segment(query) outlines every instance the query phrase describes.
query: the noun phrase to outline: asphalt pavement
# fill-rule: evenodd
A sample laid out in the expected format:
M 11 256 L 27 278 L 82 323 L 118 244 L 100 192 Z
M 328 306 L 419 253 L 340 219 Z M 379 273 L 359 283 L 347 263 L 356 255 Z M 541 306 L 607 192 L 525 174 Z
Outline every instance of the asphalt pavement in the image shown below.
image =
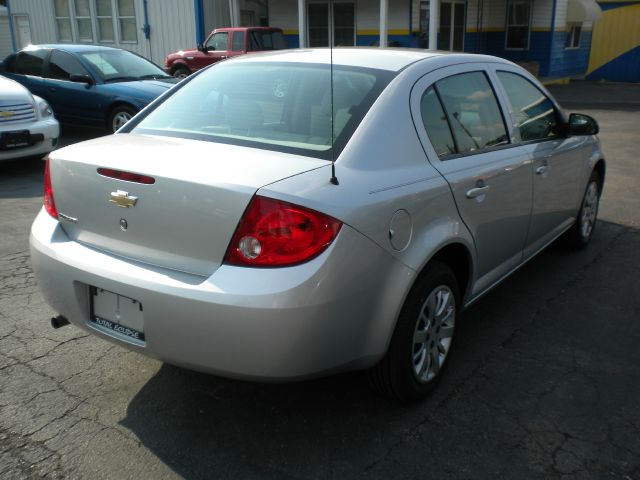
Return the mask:
M 371 393 L 360 374 L 347 374 L 314 381 L 280 385 L 267 385 L 226 380 L 169 366 L 114 346 L 72 327 L 52 331 L 48 319 L 55 314 L 41 299 L 28 259 L 28 227 L 41 205 L 42 162 L 0 164 L 0 479 L 47 478 L 134 479 L 414 479 L 640 479 L 640 164 L 638 160 L 640 109 L 598 103 L 599 108 L 561 100 L 568 109 L 592 115 L 601 123 L 601 139 L 609 166 L 595 236 L 587 249 L 574 253 L 554 244 L 462 315 L 457 347 L 441 385 L 425 402 L 399 405 Z M 601 84 L 592 85 L 592 97 L 607 97 Z M 71 131 L 75 139 L 86 138 L 82 132 Z

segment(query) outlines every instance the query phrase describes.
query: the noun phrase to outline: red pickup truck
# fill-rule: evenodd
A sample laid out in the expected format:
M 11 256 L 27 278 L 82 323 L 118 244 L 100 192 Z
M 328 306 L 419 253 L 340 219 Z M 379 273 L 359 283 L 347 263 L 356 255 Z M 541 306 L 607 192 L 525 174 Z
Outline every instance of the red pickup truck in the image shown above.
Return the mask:
M 164 70 L 169 74 L 179 78 L 183 78 L 198 70 L 221 60 L 243 54 L 258 51 L 286 49 L 287 45 L 282 30 L 278 28 L 268 27 L 237 27 L 235 28 L 221 28 L 213 30 L 209 35 L 204 43 L 198 44 L 197 49 L 180 51 L 169 54 L 165 59 Z

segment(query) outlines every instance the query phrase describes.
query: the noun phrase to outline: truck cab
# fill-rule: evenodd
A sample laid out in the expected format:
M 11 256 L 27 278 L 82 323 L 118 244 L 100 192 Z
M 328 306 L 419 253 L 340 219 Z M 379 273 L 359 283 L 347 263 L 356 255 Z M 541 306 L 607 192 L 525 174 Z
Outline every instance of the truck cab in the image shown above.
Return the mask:
M 265 27 L 235 27 L 233 28 L 219 28 L 212 31 L 204 42 L 198 45 L 196 49 L 180 51 L 169 54 L 165 60 L 164 68 L 167 73 L 179 78 L 183 78 L 194 72 L 219 61 L 235 56 L 253 52 L 283 49 L 288 48 L 281 28 Z

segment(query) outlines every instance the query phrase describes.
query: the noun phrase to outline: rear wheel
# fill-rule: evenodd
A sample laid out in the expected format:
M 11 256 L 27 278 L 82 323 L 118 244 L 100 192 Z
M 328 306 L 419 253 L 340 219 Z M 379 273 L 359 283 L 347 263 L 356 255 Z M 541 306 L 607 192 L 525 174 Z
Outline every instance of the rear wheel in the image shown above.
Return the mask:
M 136 110 L 131 107 L 125 105 L 121 105 L 114 108 L 111 113 L 108 120 L 108 127 L 112 133 L 114 133 L 131 119 L 137 113 Z
M 569 247 L 576 249 L 584 248 L 590 241 L 595 229 L 601 190 L 601 182 L 598 173 L 594 171 L 591 175 L 584 194 L 582 204 L 575 223 L 566 233 L 565 240 Z
M 400 400 L 414 400 L 424 398 L 440 379 L 453 344 L 459 301 L 458 287 L 455 275 L 449 267 L 439 262 L 433 262 L 415 285 L 406 300 L 399 318 L 387 353 L 383 359 L 368 372 L 369 383 L 377 390 L 384 394 Z

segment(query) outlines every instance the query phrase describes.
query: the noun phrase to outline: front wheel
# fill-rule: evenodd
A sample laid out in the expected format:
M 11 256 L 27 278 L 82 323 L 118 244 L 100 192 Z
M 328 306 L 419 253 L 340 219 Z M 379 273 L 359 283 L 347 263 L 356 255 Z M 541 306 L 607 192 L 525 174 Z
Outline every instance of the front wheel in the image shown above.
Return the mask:
M 400 315 L 387 353 L 383 359 L 368 372 L 369 381 L 373 388 L 388 396 L 401 400 L 415 400 L 424 398 L 440 379 L 445 366 L 454 341 L 455 326 L 460 300 L 456 277 L 449 267 L 439 262 L 433 262 L 413 287 L 406 300 Z
M 591 175 L 584 194 L 582 204 L 575 223 L 566 233 L 565 240 L 569 247 L 576 249 L 584 248 L 588 244 L 592 237 L 595 229 L 601 191 L 601 181 L 598 173 L 594 171 Z
M 183 79 L 185 78 L 191 74 L 191 71 L 185 67 L 179 67 L 173 73 L 174 78 Z
M 107 122 L 107 125 L 112 134 L 114 133 L 129 121 L 137 112 L 131 107 L 122 105 L 114 108 L 111 113 Z

